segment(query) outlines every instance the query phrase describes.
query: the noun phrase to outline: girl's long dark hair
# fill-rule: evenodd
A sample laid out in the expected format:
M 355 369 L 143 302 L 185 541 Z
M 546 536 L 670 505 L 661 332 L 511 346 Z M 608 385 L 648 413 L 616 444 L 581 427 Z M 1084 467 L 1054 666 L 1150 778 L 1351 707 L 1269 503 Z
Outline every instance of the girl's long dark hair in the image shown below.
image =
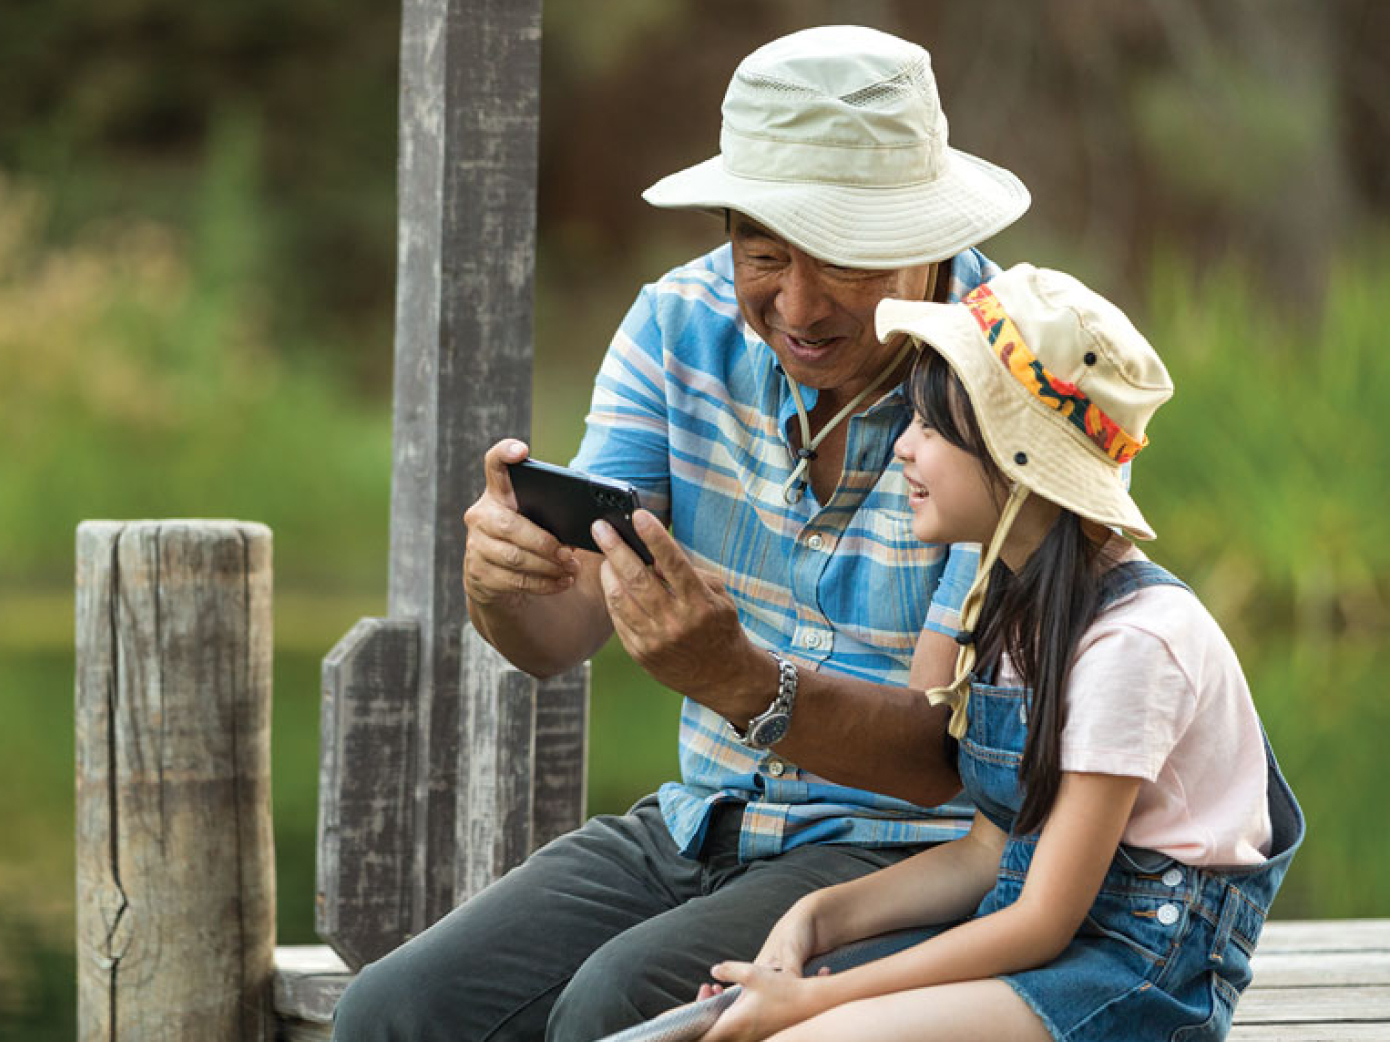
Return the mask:
M 976 634 L 977 671 L 993 670 L 1005 653 L 1033 695 L 1028 712 L 1028 732 L 1019 775 L 1024 797 L 1013 831 L 1021 836 L 1038 830 L 1050 811 L 1060 783 L 1060 741 L 1067 714 L 1063 694 L 1077 644 L 1098 610 L 1097 547 L 1085 536 L 1079 516 L 1063 508 L 1036 551 L 1016 576 L 1002 561 L 995 562 Z M 946 441 L 976 457 L 1003 507 L 1009 482 L 991 457 L 962 384 L 946 362 L 935 352 L 925 347 L 908 380 L 909 401 L 922 421 Z

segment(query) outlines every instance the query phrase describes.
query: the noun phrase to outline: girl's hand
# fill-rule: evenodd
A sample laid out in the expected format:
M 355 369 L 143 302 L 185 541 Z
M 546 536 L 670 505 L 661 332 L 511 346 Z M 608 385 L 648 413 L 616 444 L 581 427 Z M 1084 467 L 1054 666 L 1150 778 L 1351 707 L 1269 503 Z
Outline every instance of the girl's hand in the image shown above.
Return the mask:
M 773 927 L 754 961 L 757 966 L 801 976 L 806 962 L 820 951 L 817 943 L 815 918 L 803 899 L 792 906 Z
M 816 978 L 803 978 L 797 973 L 776 970 L 750 963 L 726 962 L 713 966 L 712 975 L 720 982 L 743 985 L 743 992 L 703 1037 L 701 1042 L 757 1042 L 822 1011 L 824 1007 L 816 1002 Z M 720 986 L 707 986 L 712 994 Z

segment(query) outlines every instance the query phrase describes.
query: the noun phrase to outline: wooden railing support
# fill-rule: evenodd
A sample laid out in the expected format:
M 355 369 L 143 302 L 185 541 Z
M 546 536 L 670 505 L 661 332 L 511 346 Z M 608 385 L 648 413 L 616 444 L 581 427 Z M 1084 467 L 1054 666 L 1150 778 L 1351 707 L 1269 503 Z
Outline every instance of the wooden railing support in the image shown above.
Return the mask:
M 461 516 L 483 489 L 482 459 L 487 448 L 504 436 L 530 437 L 532 345 L 540 68 L 541 0 L 402 0 L 398 257 L 388 617 L 363 620 L 325 660 L 317 932 L 354 970 L 424 929 L 524 857 L 533 847 L 580 824 L 584 813 L 587 667 L 542 683 L 518 671 L 470 630 L 461 578 L 465 533 Z
M 79 1038 L 85 1042 L 104 1040 L 266 1042 L 274 1037 L 270 992 L 275 936 L 275 888 L 270 796 L 271 620 L 271 532 L 263 526 L 226 521 L 165 521 L 157 522 L 84 522 L 77 533 L 76 664 L 77 956 Z

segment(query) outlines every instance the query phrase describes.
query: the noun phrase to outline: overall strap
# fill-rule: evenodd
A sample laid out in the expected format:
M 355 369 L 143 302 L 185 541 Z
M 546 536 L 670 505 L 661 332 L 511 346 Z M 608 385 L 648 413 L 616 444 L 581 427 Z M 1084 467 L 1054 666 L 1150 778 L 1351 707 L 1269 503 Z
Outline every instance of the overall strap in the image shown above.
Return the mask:
M 1186 584 L 1164 568 L 1148 560 L 1122 562 L 1101 576 L 1098 611 L 1103 611 L 1118 600 L 1149 586 L 1166 585 L 1178 586 L 1191 592 Z
M 1097 615 L 1117 601 L 1148 586 L 1171 585 L 1191 591 L 1184 582 L 1162 567 L 1148 560 L 1127 561 L 1115 566 L 1101 575 Z M 993 684 L 998 663 L 992 663 L 989 667 L 979 670 L 972 678 L 983 684 Z

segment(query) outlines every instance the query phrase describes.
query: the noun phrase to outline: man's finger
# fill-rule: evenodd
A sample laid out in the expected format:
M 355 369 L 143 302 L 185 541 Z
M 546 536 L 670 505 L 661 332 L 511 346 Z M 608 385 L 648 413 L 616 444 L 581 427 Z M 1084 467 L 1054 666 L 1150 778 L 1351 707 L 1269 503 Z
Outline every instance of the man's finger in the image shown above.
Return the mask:
M 513 542 L 496 539 L 481 533 L 473 540 L 472 549 L 479 561 L 500 571 L 531 574 L 552 578 L 574 575 L 579 569 L 571 551 L 559 545 L 544 530 L 540 538 Z
M 684 599 L 702 591 L 702 583 L 697 572 L 683 550 L 654 514 L 643 508 L 633 513 L 633 525 L 638 535 L 647 546 L 652 555 L 657 572 L 678 598 Z
M 504 439 L 491 447 L 484 456 L 484 471 L 487 491 L 515 509 L 516 501 L 507 464 L 517 463 L 529 457 L 529 447 L 523 442 L 517 439 Z
M 601 519 L 594 522 L 591 527 L 591 534 L 616 574 L 632 595 L 639 596 L 650 596 L 654 590 L 664 594 L 665 589 L 634 550 L 628 545 L 609 522 Z
M 635 643 L 641 640 L 639 632 L 649 617 L 640 603 L 631 596 L 631 592 L 619 574 L 611 558 L 603 562 L 600 572 L 600 583 L 609 615 L 617 635 L 624 646 L 634 658 L 639 657 Z

